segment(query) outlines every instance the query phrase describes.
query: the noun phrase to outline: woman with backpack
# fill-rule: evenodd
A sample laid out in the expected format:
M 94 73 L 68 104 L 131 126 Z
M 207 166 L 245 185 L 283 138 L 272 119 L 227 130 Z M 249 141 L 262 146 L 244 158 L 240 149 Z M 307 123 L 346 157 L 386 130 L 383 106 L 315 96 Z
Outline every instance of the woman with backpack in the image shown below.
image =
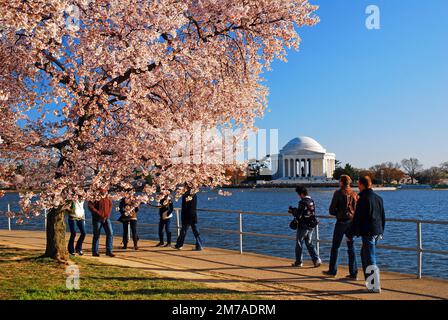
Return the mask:
M 337 274 L 339 248 L 345 234 L 346 238 L 349 261 L 349 275 L 346 277 L 352 279 L 357 279 L 357 266 L 353 237 L 350 231 L 351 226 L 356 209 L 356 205 L 358 198 L 358 194 L 351 189 L 351 178 L 347 175 L 341 175 L 339 184 L 341 188 L 335 192 L 329 209 L 329 213 L 337 218 L 334 230 L 330 259 L 329 270 L 323 273 L 326 275 L 333 277 Z
M 304 241 L 315 267 L 319 267 L 321 264 L 321 260 L 315 249 L 312 239 L 313 232 L 319 221 L 316 217 L 315 212 L 315 204 L 313 199 L 308 194 L 306 187 L 298 186 L 296 191 L 300 199 L 298 206 L 298 208 L 294 208 L 290 207 L 288 212 L 294 216 L 294 220 L 291 224 L 291 228 L 297 229 L 297 234 L 295 251 L 296 259 L 292 266 L 295 267 L 303 267 L 303 245 Z

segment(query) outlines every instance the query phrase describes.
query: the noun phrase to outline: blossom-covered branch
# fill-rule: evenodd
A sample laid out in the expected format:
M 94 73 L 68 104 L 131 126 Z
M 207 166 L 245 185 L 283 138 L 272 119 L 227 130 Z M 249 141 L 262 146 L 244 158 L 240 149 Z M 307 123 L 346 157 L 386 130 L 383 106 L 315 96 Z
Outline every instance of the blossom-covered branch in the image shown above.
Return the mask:
M 267 90 L 263 85 L 262 74 L 275 58 L 285 60 L 287 49 L 299 47 L 298 27 L 314 25 L 319 20 L 314 14 L 316 7 L 303 0 L 196 0 L 192 1 L 46 0 L 25 1 L 11 0 L 1 3 L 0 32 L 0 112 L 2 116 L 0 155 L 1 162 L 0 179 L 9 181 L 22 189 L 41 191 L 39 198 L 34 200 L 36 205 L 51 208 L 61 206 L 66 200 L 99 198 L 99 188 L 109 189 L 113 198 L 127 197 L 137 202 L 148 202 L 157 194 L 158 200 L 169 193 L 181 194 L 186 183 L 196 191 L 200 186 L 218 186 L 228 182 L 225 173 L 229 166 L 237 165 L 235 159 L 223 161 L 253 126 L 255 117 L 262 116 L 267 104 Z M 232 145 L 222 147 L 223 133 L 209 134 L 226 128 L 233 130 Z

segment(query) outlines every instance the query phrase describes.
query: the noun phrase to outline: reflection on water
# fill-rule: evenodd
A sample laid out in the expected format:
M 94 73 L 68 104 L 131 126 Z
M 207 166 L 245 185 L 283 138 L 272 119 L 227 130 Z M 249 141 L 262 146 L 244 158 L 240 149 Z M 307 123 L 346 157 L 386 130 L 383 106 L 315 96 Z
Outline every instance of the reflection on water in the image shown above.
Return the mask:
M 198 208 L 267 212 L 286 213 L 289 205 L 297 205 L 297 197 L 293 189 L 233 189 L 231 196 L 224 197 L 219 195 L 217 191 L 204 191 L 199 194 Z M 448 220 L 448 190 L 403 190 L 378 192 L 384 199 L 386 210 L 387 218 L 400 218 L 434 220 Z M 294 242 L 287 239 L 274 239 L 251 236 L 244 236 L 244 251 L 253 252 L 289 258 L 294 258 Z M 288 228 L 290 217 L 280 217 L 245 215 L 243 219 L 244 231 L 294 236 L 294 232 Z M 378 263 L 380 268 L 406 273 L 415 273 L 417 265 L 416 253 L 392 251 L 381 249 L 378 253 Z M 406 247 L 416 247 L 416 225 L 412 223 L 395 223 L 391 222 L 386 225 L 385 239 L 381 242 L 385 244 Z M 199 228 L 216 228 L 232 230 L 238 230 L 238 215 L 207 212 L 199 212 Z M 448 226 L 424 224 L 422 235 L 425 249 L 442 250 L 447 250 Z M 424 254 L 423 261 L 423 275 L 448 278 L 448 256 L 431 254 Z M 212 231 L 202 230 L 207 246 L 238 250 L 239 240 L 239 235 Z M 317 203 L 318 214 L 327 216 L 327 210 L 334 190 L 312 189 L 310 193 Z M 144 205 L 139 214 L 139 222 L 158 224 L 158 212 Z M 334 220 L 321 219 L 320 234 L 321 239 L 331 240 Z M 42 217 L 26 221 L 24 225 L 13 225 L 13 229 L 24 229 L 43 230 L 44 226 Z M 18 210 L 17 203 L 19 197 L 15 194 L 7 194 L 0 202 L 0 211 L 6 211 L 7 202 L 11 203 L 12 210 Z M 157 227 L 145 227 L 139 228 L 141 238 L 152 239 L 157 239 Z M 320 251 L 324 261 L 328 261 L 330 248 L 329 244 L 321 244 Z M 347 260 L 345 249 L 342 244 L 340 255 L 340 263 L 345 264 Z M 7 218 L 0 218 L 0 228 L 7 228 Z M 115 234 L 121 234 L 121 225 L 114 225 Z M 114 212 L 114 221 L 119 217 L 118 212 Z M 192 241 L 192 235 L 188 234 L 187 241 Z M 90 224 L 88 219 L 87 228 L 90 233 Z

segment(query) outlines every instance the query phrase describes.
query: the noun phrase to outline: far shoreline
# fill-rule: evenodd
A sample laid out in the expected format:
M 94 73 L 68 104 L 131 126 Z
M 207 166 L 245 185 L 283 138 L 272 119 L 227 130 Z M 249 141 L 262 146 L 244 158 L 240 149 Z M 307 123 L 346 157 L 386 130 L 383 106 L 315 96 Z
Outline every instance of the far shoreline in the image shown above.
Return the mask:
M 216 190 L 221 189 L 293 189 L 299 186 L 301 186 L 312 189 L 335 189 L 339 188 L 339 183 L 290 183 L 280 184 L 264 183 L 262 184 L 240 184 L 224 185 L 215 187 Z M 390 186 L 374 185 L 373 189 L 377 191 L 396 191 L 419 190 L 448 191 L 448 186 L 443 185 L 439 186 L 435 185 L 430 188 L 405 188 L 401 189 L 399 185 L 395 186 Z M 37 193 L 42 192 L 42 190 L 26 190 L 4 189 L 0 189 L 0 192 L 7 193 L 24 193 L 28 192 Z M 350 186 L 355 189 L 358 187 L 355 183 Z M 206 189 L 214 190 L 210 188 L 206 188 Z
M 218 188 L 225 189 L 265 189 L 263 188 L 270 189 L 293 189 L 298 186 L 302 186 L 307 188 L 316 189 L 335 189 L 339 188 L 339 184 L 337 183 L 318 184 L 312 183 L 276 184 L 271 184 L 268 183 L 264 184 L 248 184 L 228 185 L 222 186 Z M 387 186 L 374 186 L 373 189 L 380 189 L 385 191 L 388 190 L 397 190 L 397 187 Z M 352 185 L 351 188 L 357 188 L 357 185 Z

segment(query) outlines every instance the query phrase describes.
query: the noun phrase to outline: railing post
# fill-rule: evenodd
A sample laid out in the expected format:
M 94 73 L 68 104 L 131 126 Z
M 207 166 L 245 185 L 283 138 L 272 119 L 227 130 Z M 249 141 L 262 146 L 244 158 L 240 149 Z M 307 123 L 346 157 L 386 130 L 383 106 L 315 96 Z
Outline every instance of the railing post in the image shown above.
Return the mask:
M 320 255 L 320 240 L 319 229 L 319 225 L 316 225 L 316 251 L 318 252 L 316 252 L 319 257 Z
M 47 229 L 47 210 L 45 207 L 44 212 L 44 218 L 45 232 Z
M 418 279 L 421 279 L 422 277 L 422 252 L 423 248 L 422 241 L 422 226 L 421 222 L 417 222 L 417 258 L 418 274 L 417 272 Z
M 10 208 L 10 204 L 8 203 L 7 207 L 8 215 L 8 230 L 11 231 L 11 221 L 10 212 L 11 212 Z
M 177 208 L 175 209 L 176 215 L 176 221 L 177 237 L 181 236 L 180 235 L 180 224 L 179 209 Z
M 240 254 L 243 254 L 243 217 L 242 213 L 239 213 L 239 240 Z

